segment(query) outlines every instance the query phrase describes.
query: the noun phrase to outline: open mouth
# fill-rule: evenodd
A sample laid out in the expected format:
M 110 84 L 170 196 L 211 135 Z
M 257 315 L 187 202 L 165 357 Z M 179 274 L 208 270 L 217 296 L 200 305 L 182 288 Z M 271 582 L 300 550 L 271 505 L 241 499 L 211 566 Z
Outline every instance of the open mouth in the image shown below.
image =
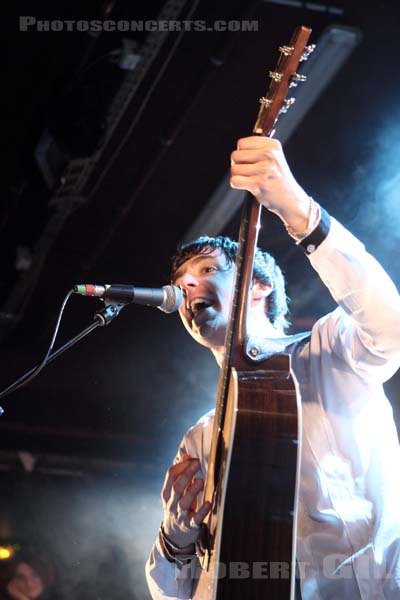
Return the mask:
M 212 306 L 213 302 L 204 298 L 197 298 L 190 303 L 190 309 L 192 312 L 195 317 L 201 311 L 211 306 Z

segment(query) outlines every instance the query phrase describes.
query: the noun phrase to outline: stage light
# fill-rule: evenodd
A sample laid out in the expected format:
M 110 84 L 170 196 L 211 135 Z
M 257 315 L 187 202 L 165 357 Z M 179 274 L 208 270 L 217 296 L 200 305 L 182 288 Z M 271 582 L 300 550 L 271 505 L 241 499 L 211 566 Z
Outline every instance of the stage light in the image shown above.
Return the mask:
M 10 545 L 4 545 L 0 546 L 0 560 L 8 560 L 12 558 L 15 554 L 16 550 L 14 546 Z

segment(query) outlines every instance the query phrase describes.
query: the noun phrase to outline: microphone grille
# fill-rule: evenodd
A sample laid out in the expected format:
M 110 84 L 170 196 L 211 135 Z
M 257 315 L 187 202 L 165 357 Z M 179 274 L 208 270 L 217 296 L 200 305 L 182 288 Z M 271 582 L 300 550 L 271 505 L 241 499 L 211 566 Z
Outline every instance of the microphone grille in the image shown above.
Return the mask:
M 164 295 L 164 299 L 162 304 L 158 308 L 162 311 L 169 314 L 177 311 L 180 307 L 183 301 L 183 295 L 181 289 L 176 286 L 171 284 L 163 286 Z

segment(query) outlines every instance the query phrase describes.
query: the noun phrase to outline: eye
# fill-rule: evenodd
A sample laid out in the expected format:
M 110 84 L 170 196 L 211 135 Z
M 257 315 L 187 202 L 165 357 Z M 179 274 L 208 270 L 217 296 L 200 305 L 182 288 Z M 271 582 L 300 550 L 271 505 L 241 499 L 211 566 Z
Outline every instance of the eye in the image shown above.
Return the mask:
M 218 270 L 217 267 L 213 266 L 207 266 L 203 267 L 203 272 L 207 273 L 216 272 Z

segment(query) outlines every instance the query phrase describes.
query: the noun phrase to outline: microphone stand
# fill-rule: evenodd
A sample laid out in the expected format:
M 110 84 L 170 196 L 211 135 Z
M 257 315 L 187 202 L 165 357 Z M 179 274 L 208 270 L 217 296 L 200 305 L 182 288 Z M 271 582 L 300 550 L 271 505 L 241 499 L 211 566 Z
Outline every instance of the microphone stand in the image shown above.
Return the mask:
M 94 322 L 76 335 L 55 351 L 50 354 L 42 368 L 46 365 L 51 362 L 86 336 L 98 327 L 101 327 L 107 325 L 117 316 L 118 316 L 124 305 L 118 304 L 107 304 L 104 308 L 96 313 L 94 317 Z M 0 393 L 0 397 L 2 397 L 13 391 L 13 389 L 19 387 L 18 384 L 22 385 L 24 381 L 30 377 L 40 365 L 36 365 L 17 380 L 6 388 Z M 0 406 L 0 416 L 4 411 Z

